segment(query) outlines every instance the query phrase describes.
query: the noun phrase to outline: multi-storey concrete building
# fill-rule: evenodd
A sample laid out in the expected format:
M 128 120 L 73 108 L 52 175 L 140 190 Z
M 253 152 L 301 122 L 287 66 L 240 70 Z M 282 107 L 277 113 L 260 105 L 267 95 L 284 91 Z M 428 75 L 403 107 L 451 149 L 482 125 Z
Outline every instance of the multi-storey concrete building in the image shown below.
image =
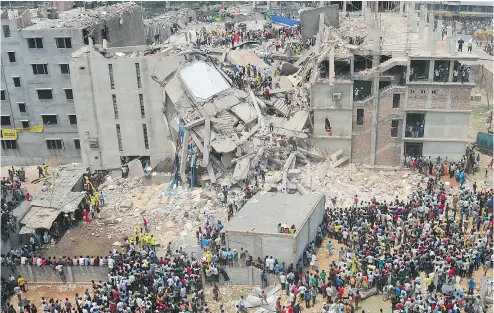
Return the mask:
M 74 53 L 70 63 L 72 70 L 70 75 L 74 86 L 75 110 L 79 122 L 78 127 L 83 164 L 94 169 L 113 169 L 121 167 L 121 157 L 138 157 L 154 166 L 161 161 L 167 159 L 173 160 L 173 146 L 167 119 L 164 113 L 165 96 L 160 85 L 151 77 L 155 73 L 172 73 L 185 58 L 181 56 L 162 57 L 150 52 L 153 50 L 143 46 L 105 49 L 103 54 L 90 45 Z M 169 117 L 173 120 L 173 112 Z
M 90 39 L 97 43 L 108 47 L 131 46 L 144 44 L 144 26 L 140 7 L 130 2 L 91 10 L 80 8 L 59 12 L 54 8 L 41 8 L 37 10 L 4 10 L 1 14 L 2 31 L 1 36 L 2 43 L 1 64 L 1 121 L 2 129 L 14 128 L 18 130 L 16 136 L 2 138 L 2 164 L 7 165 L 11 164 L 22 165 L 40 164 L 55 158 L 59 163 L 80 162 L 80 141 L 77 128 L 77 118 L 74 105 L 74 95 L 70 78 L 69 60 L 73 52 L 88 44 Z M 30 128 L 41 125 L 45 127 Z
M 470 93 L 475 84 L 461 78 L 461 61 L 478 59 L 476 55 L 457 51 L 456 38 L 449 26 L 446 38 L 441 37 L 441 20 L 434 29 L 434 16 L 422 5 L 419 19 L 413 8 L 408 5 L 406 19 L 402 13 L 384 13 L 377 22 L 370 7 L 364 8 L 364 17 L 367 35 L 372 38 L 361 45 L 346 46 L 342 49 L 329 48 L 325 53 L 329 56 L 318 65 L 321 70 L 311 89 L 311 104 L 313 112 L 315 144 L 329 154 L 341 149 L 351 162 L 381 165 L 399 165 L 403 157 L 411 154 L 459 160 L 464 153 L 468 138 L 470 110 Z

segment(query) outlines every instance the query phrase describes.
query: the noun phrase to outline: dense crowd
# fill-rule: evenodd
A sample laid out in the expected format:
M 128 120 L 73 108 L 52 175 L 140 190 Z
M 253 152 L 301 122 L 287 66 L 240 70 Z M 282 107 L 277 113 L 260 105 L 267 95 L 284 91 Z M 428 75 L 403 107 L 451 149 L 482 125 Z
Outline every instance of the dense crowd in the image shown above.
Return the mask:
M 104 256 L 84 256 L 39 258 L 29 246 L 2 257 L 2 262 L 9 262 L 13 269 L 19 264 L 30 264 L 34 266 L 52 266 L 64 281 L 63 266 L 107 266 L 110 272 L 108 282 L 93 282 L 92 289 L 72 299 L 42 299 L 41 310 L 48 312 L 99 312 L 103 311 L 136 312 L 209 312 L 205 298 L 203 278 L 213 291 L 213 298 L 218 302 L 220 274 L 226 282 L 230 279 L 224 267 L 252 265 L 262 269 L 261 280 L 265 289 L 270 274 L 278 275 L 283 291 L 290 300 L 284 307 L 278 297 L 275 304 L 278 313 L 299 313 L 304 305 L 307 309 L 322 301 L 322 313 L 355 312 L 362 298 L 375 289 L 391 300 L 394 312 L 400 313 L 431 312 L 486 312 L 479 295 L 480 280 L 474 278 L 474 271 L 482 269 L 484 273 L 494 265 L 492 234 L 494 224 L 492 214 L 493 197 L 492 190 L 478 189 L 449 190 L 440 180 L 430 177 L 424 187 L 419 186 L 407 199 L 396 199 L 390 202 L 371 199 L 365 202 L 354 196 L 354 206 L 340 209 L 334 205 L 327 208 L 314 241 L 310 243 L 297 263 L 287 264 L 272 256 L 255 257 L 242 248 L 238 251 L 226 248 L 222 233 L 223 223 L 209 218 L 196 232 L 197 241 L 203 251 L 202 259 L 194 253 L 189 256 L 182 249 L 173 251 L 169 242 L 164 257 L 157 257 L 153 238 L 145 219 L 142 228 L 136 225 L 133 236 L 127 237 L 120 251 L 113 250 Z M 228 187 L 224 187 L 221 193 L 230 217 L 240 209 L 241 205 Z M 265 180 L 261 166 L 256 166 L 255 183 L 245 186 L 244 195 L 248 199 Z M 324 245 L 333 260 L 329 268 L 319 268 L 316 249 Z M 15 294 L 22 300 L 22 290 L 26 288 L 23 278 L 12 277 Z M 457 276 L 467 280 L 468 290 L 463 290 L 457 282 Z M 236 306 L 237 312 L 246 312 L 245 304 L 242 298 Z M 23 310 L 12 304 L 6 312 L 13 313 Z M 429 162 L 420 167 L 425 174 L 430 174 Z M 36 312 L 36 306 L 23 309 L 29 313 Z M 344 245 L 340 250 L 334 249 L 335 241 Z M 469 165 L 463 160 L 459 164 L 464 169 Z
M 273 39 L 277 50 L 283 47 L 288 40 L 293 41 L 300 41 L 300 28 L 296 27 L 269 28 L 259 29 L 247 29 L 246 25 L 242 26 L 237 24 L 230 29 L 220 29 L 218 28 L 207 31 L 203 29 L 200 31 L 196 31 L 196 39 L 195 43 L 197 47 L 203 46 L 220 47 L 231 46 L 232 48 L 237 44 L 248 41 L 266 42 Z M 185 34 L 187 40 L 191 41 L 191 36 L 190 32 Z
M 436 182 L 441 183 L 441 178 L 448 175 L 450 179 L 454 179 L 460 183 L 460 190 L 466 182 L 467 176 L 481 171 L 480 158 L 480 154 L 475 155 L 474 151 L 468 147 L 465 153 L 459 161 L 455 162 L 451 162 L 438 156 L 436 159 L 431 159 L 431 157 L 410 155 L 406 157 L 402 160 L 405 166 L 422 174 L 434 177 Z M 420 134 L 423 134 L 423 123 L 413 127 L 410 131 L 416 132 L 420 138 Z M 492 161 L 485 169 L 485 177 L 487 178 L 489 167 L 492 167 Z M 477 185 L 475 181 L 472 187 L 475 193 L 478 185 Z

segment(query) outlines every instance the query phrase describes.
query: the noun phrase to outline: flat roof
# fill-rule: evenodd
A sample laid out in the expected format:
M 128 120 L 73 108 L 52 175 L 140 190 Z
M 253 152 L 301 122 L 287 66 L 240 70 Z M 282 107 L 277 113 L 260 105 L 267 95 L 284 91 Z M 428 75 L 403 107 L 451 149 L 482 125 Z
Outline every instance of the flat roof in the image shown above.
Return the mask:
M 281 193 L 269 193 L 262 195 L 259 193 L 250 199 L 225 227 L 223 231 L 261 233 L 278 233 L 277 227 L 279 223 L 290 225 L 295 225 L 297 230 L 301 228 L 314 208 L 322 199 L 324 195 L 318 194 L 305 195 Z
M 186 66 L 180 70 L 179 76 L 186 87 L 190 92 L 197 102 L 203 102 L 207 101 L 217 94 L 226 90 L 230 89 L 230 85 L 228 83 L 219 71 L 211 65 L 201 61 L 199 61 Z
M 120 15 L 138 9 L 140 10 L 140 6 L 133 2 L 124 2 L 102 7 L 97 7 L 93 9 L 85 9 L 80 7 L 65 11 L 58 10 L 58 18 L 54 19 L 44 18 L 46 17 L 41 18 L 37 17 L 37 9 L 31 9 L 31 20 L 33 24 L 24 28 L 26 30 L 51 29 L 86 29 L 98 24 L 102 24 L 110 19 L 120 17 Z
M 17 216 L 24 215 L 19 223 L 23 225 L 21 233 L 30 233 L 39 228 L 49 229 L 57 217 L 62 213 L 74 212 L 84 197 L 84 192 L 77 190 L 82 190 L 82 186 L 77 186 L 86 170 L 82 165 L 75 163 L 60 166 L 59 172 L 55 172 L 55 178 L 46 179 L 52 184 L 48 191 L 33 195 L 33 201 L 23 201 L 14 213 Z M 26 206 L 30 207 L 28 212 Z

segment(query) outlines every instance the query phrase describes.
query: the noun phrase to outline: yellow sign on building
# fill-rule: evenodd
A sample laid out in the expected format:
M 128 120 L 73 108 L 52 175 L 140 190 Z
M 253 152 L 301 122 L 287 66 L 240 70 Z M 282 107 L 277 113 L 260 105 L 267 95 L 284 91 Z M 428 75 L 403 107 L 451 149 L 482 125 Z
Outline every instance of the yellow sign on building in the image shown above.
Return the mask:
M 17 130 L 15 129 L 3 129 L 1 130 L 2 134 L 2 140 L 16 140 L 17 138 Z

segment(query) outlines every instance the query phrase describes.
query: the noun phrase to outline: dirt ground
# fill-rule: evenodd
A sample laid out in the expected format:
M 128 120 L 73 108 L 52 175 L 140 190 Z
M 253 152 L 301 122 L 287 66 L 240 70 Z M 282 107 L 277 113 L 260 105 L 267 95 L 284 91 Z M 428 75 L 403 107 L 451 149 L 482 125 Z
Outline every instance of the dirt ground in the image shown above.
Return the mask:
M 55 300 L 61 300 L 65 301 L 65 298 L 68 298 L 73 304 L 74 298 L 76 293 L 81 294 L 85 293 L 85 289 L 89 289 L 92 287 L 90 285 L 80 284 L 33 284 L 27 283 L 27 292 L 22 294 L 22 299 L 30 300 L 30 304 L 35 304 L 38 308 L 41 303 L 41 298 L 44 297 L 48 301 L 51 297 Z M 14 296 L 10 301 L 15 307 L 18 305 L 17 297 Z
M 118 246 L 113 246 L 114 241 L 121 241 L 123 238 L 114 238 L 110 229 L 102 222 L 97 220 L 87 224 L 81 222 L 75 227 L 69 229 L 63 237 L 54 245 L 46 245 L 39 251 L 40 255 L 45 257 L 52 256 L 103 256 L 108 254 L 108 252 L 114 248 L 119 249 L 121 248 Z

